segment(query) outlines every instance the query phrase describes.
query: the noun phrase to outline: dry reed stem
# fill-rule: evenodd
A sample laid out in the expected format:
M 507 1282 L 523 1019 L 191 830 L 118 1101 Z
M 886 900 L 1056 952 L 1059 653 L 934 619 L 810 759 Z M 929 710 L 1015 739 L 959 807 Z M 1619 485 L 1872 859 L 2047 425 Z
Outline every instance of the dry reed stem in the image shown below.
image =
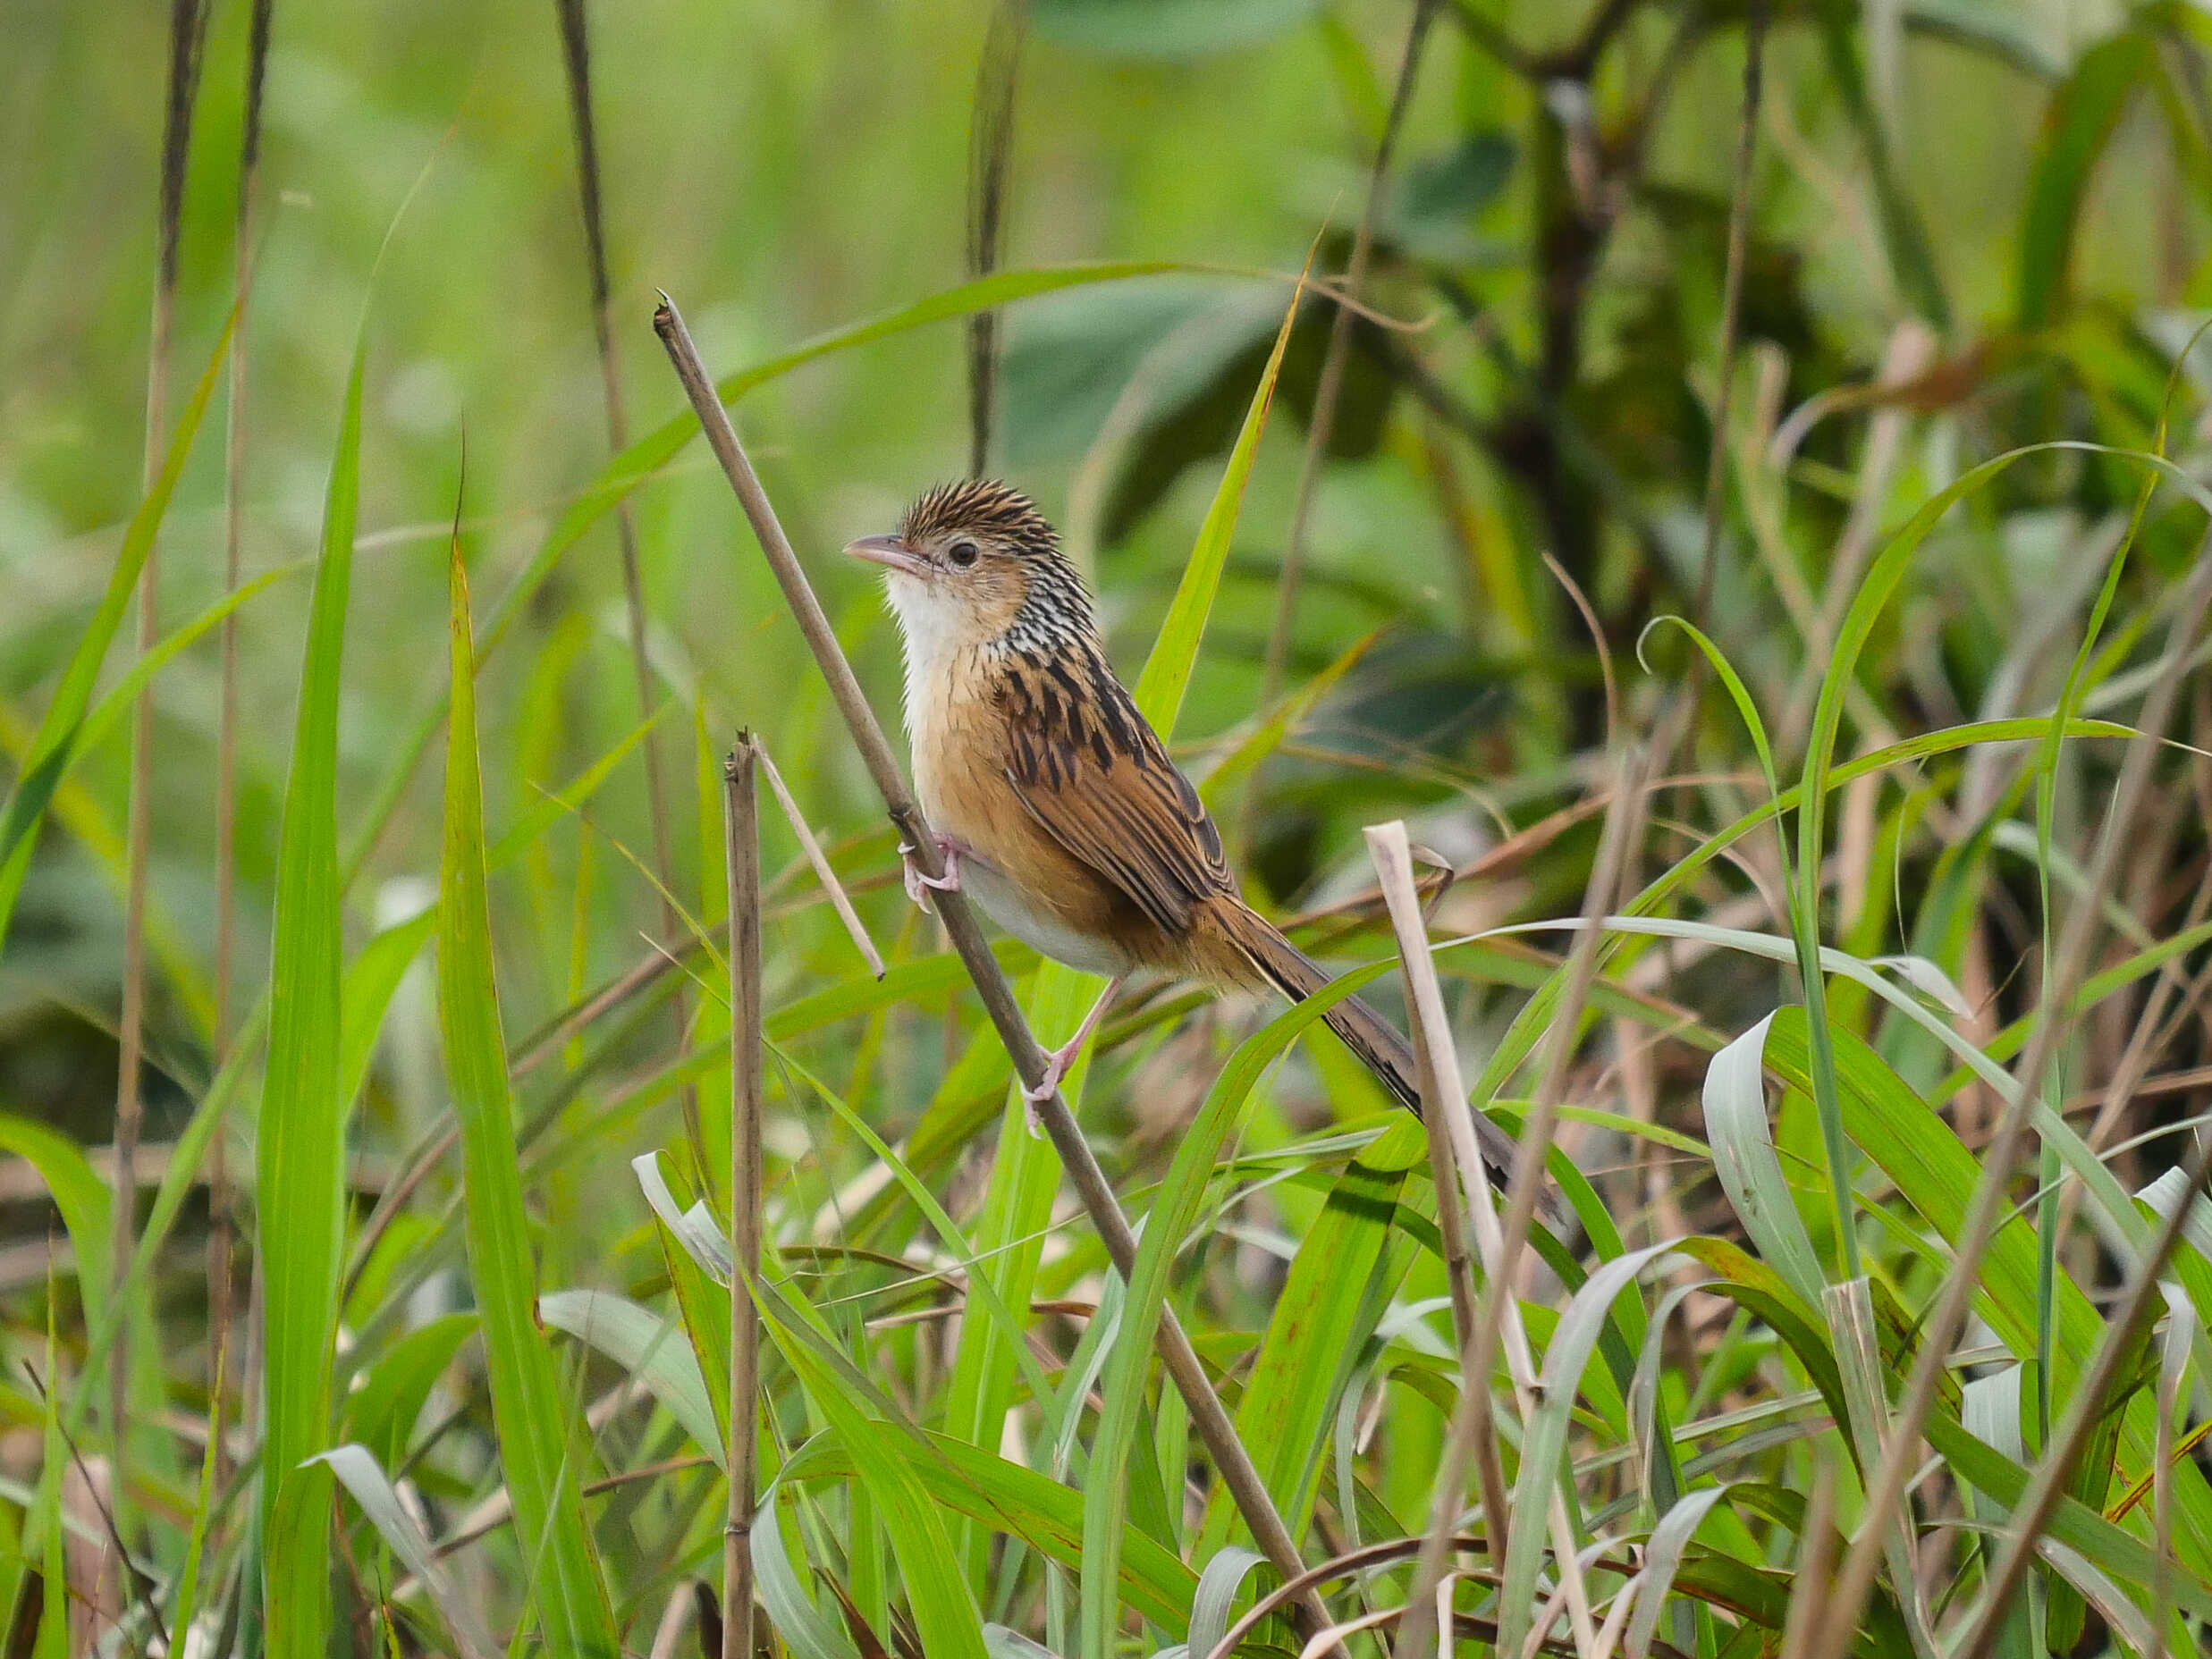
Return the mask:
M 942 862 L 917 804 L 747 456 L 673 302 L 663 297 L 653 323 L 816 661 L 892 823 L 926 875 L 941 876 Z M 1155 1337 L 1163 1366 L 1189 1408 L 1190 1417 L 1261 1551 L 1287 1579 L 1304 1571 L 1295 1543 L 1171 1307 L 1163 1305 Z M 1045 1059 L 963 895 L 938 893 L 938 914 L 1020 1076 L 1032 1088 L 1044 1076 Z M 1107 1251 L 1126 1280 L 1134 1271 L 1136 1239 L 1061 1093 L 1055 1089 L 1037 1111 Z M 1329 1622 L 1316 1600 L 1300 1604 L 1299 1614 L 1316 1630 Z
M 1468 1456 L 1473 1457 L 1482 1494 L 1492 1561 L 1503 1564 L 1511 1520 L 1488 1402 L 1490 1368 L 1502 1343 L 1518 1410 L 1524 1421 L 1532 1409 L 1538 1378 L 1511 1284 L 1517 1245 L 1509 1230 L 1501 1231 L 1474 1133 L 1466 1092 L 1421 914 L 1404 824 L 1395 821 L 1365 831 L 1396 933 L 1425 1070 L 1435 1079 L 1434 1099 L 1424 1094 L 1424 1122 L 1449 1137 L 1460 1189 L 1473 1220 L 1487 1281 L 1476 1319 L 1462 1337 L 1462 1391 L 1439 1481 L 1432 1524 L 1417 1565 L 1396 1651 L 1413 1659 L 1425 1654 L 1437 1630 L 1429 1599 L 1440 1582 Z M 1577 1653 L 1591 1654 L 1596 1640 L 1571 1519 L 1556 1488 L 1546 1514 Z M 1521 1179 L 1532 1161 L 1539 1169 L 1549 1139 L 1532 1116 L 1515 1160 L 1515 1192 L 1528 1185 L 1530 1204 L 1522 1222 L 1522 1240 L 1532 1217 L 1534 1185 Z M 1458 1200 L 1450 1187 L 1438 1189 L 1439 1216 Z
M 1921 1324 L 1921 1347 L 1877 1471 L 1867 1485 L 1862 1525 L 1845 1560 L 1813 1659 L 1842 1659 L 1879 1568 L 1882 1533 L 1905 1492 L 1921 1435 L 1946 1369 L 1947 1355 L 1967 1310 L 1981 1263 L 2006 1206 L 2005 1196 L 2048 1064 L 2071 1026 L 2055 1015 L 2068 1005 L 2087 968 L 2101 918 L 2100 908 L 2147 786 L 2191 653 L 2189 648 L 2212 598 L 2212 543 L 2199 550 L 2158 678 L 2151 687 L 2126 754 L 2082 891 L 2071 910 L 2006 1111 L 1989 1147 L 1935 1309 Z
M 1596 975 L 1601 919 L 1611 911 L 1631 857 L 1641 839 L 1645 802 L 1645 764 L 1658 754 L 1656 746 L 1640 757 L 1625 749 L 1617 750 L 1612 796 L 1585 895 L 1582 927 L 1567 962 L 1560 1002 L 1550 1023 L 1544 1066 L 1520 1138 L 1499 1240 L 1488 1265 L 1489 1282 L 1469 1360 L 1472 1377 L 1487 1377 L 1503 1336 L 1519 1330 L 1512 1291 L 1541 1188 L 1544 1163 L 1557 1130 L 1558 1101 L 1577 1041 L 1581 1018 Z M 1470 1389 L 1465 1398 L 1465 1408 L 1480 1420 L 1492 1409 L 1487 1389 Z M 1587 1604 L 1583 1603 L 1575 1621 L 1577 1647 L 1585 1654 L 1591 1646 Z M 1572 1532 L 1565 1544 L 1554 1543 L 1562 1572 L 1574 1571 Z M 1488 1423 L 1478 1421 L 1472 1429 L 1478 1436 L 1488 1432 Z M 1510 1364 L 1516 1343 L 1508 1338 L 1505 1346 Z
M 1000 0 L 992 14 L 977 66 L 969 136 L 966 273 L 971 280 L 991 275 L 1000 264 L 1004 246 L 1017 74 L 1026 19 L 1023 0 Z M 988 469 L 995 414 L 1000 335 L 999 309 L 989 307 L 970 314 L 967 327 L 970 426 L 969 474 L 981 477 Z
M 135 1156 L 143 1118 L 142 1077 L 147 962 L 145 924 L 150 821 L 153 703 L 150 683 L 134 699 L 131 729 L 115 1134 L 117 1166 L 113 1210 L 113 1291 L 119 1303 L 125 1293 L 135 1242 Z M 160 471 L 167 438 L 168 380 L 174 320 L 181 216 L 191 125 L 207 18 L 206 0 L 173 0 L 157 220 L 157 261 L 148 372 L 142 487 L 150 493 Z M 120 1321 L 110 1358 L 109 1400 L 114 1486 L 119 1504 L 126 1489 L 130 1321 Z M 157 547 L 148 547 L 138 586 L 137 647 L 142 656 L 159 643 Z
M 554 0 L 570 94 L 586 242 L 591 307 L 611 455 L 628 448 L 627 421 L 612 326 L 602 181 L 593 110 L 588 21 L 585 0 Z M 642 589 L 634 510 L 627 492 L 614 503 L 628 631 L 641 720 L 654 713 L 656 699 L 648 645 L 648 619 Z M 664 937 L 677 937 L 680 921 L 671 896 L 675 880 L 660 735 L 656 725 L 641 740 L 656 873 L 661 886 L 662 931 Z M 688 1085 L 682 1093 L 684 1113 L 695 1155 L 704 1158 L 696 1091 Z M 671 998 L 671 1014 L 680 1051 L 689 1030 L 681 987 Z
M 1766 0 L 1752 0 L 1747 19 L 1742 107 L 1735 165 L 1724 283 L 1719 366 L 1704 499 L 1699 582 L 1692 615 L 1701 628 L 1707 626 L 1718 560 L 1736 363 L 1740 341 L 1743 275 L 1747 248 L 1751 189 L 1759 111 L 1763 95 L 1763 50 L 1767 15 Z M 1703 653 L 1693 653 L 1691 671 L 1693 686 L 1701 687 Z
M 750 1540 L 755 1515 L 758 1436 L 756 1427 L 760 1327 L 748 1287 L 758 1278 L 762 1227 L 763 1007 L 761 969 L 760 868 L 756 762 L 765 758 L 748 733 L 741 733 L 724 767 L 724 795 L 729 908 L 728 945 L 731 1003 L 730 1042 L 732 1089 L 730 1248 L 735 1268 L 730 1276 L 731 1365 L 729 1385 L 728 1517 L 725 1533 L 722 1659 L 752 1659 L 753 1587 Z
M 1266 652 L 1262 707 L 1273 704 L 1280 686 L 1302 575 L 1308 518 L 1321 469 L 1325 463 L 1349 351 L 1352 311 L 1340 304 L 1334 314 L 1308 427 L 1308 434 L 1282 557 L 1276 610 Z M 1359 299 L 1370 257 L 1377 214 L 1413 88 L 1426 37 L 1438 8 L 1438 0 L 1416 0 L 1387 118 L 1370 171 L 1365 198 L 1343 277 L 1343 294 L 1352 301 Z
M 263 97 L 274 0 L 254 0 L 249 29 L 238 195 L 234 224 L 233 307 L 236 317 L 228 367 L 224 490 L 224 587 L 235 591 L 241 577 L 244 514 L 244 465 L 249 378 L 246 317 L 252 283 Z M 237 616 L 226 615 L 220 630 L 216 796 L 215 1058 L 217 1071 L 230 1061 L 235 1037 L 236 865 L 235 855 L 237 734 L 239 711 Z M 210 1148 L 207 1178 L 210 1227 L 208 1244 L 210 1370 L 224 1376 L 233 1314 L 234 1220 L 229 1177 L 226 1135 L 218 1131 Z M 228 1467 L 220 1441 L 215 1453 L 219 1477 Z

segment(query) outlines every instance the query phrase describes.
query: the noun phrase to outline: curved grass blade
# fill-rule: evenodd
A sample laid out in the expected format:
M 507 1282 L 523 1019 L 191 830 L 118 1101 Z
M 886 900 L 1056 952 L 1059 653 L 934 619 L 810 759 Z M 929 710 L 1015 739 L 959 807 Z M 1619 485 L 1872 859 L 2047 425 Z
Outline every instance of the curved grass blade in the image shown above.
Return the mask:
M 1818 1305 L 1822 1283 L 1816 1253 L 1782 1175 L 1773 1142 L 1765 1095 L 1764 1071 L 1767 1040 L 1774 1017 L 1771 1014 L 1714 1057 L 1708 1069 L 1701 1099 L 1715 1171 L 1737 1216 L 1763 1259 L 1778 1269 L 1809 1304 Z
M 440 1616 L 467 1659 L 495 1659 L 502 1650 L 474 1609 L 446 1575 L 432 1545 L 401 1502 L 387 1476 L 367 1448 L 350 1443 L 321 1454 L 316 1461 L 330 1469 L 380 1535 L 426 1590 Z
M 697 1357 L 669 1320 L 625 1298 L 601 1290 L 581 1289 L 548 1293 L 539 1298 L 538 1311 L 544 1323 L 592 1346 L 641 1381 L 700 1448 L 722 1464 L 726 1459 L 722 1427 Z

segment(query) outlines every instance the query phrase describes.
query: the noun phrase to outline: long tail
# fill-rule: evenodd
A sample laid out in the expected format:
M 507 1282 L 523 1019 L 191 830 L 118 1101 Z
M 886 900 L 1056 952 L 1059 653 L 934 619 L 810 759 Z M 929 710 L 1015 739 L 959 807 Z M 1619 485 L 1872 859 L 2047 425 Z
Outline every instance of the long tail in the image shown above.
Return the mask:
M 1368 1004 L 1355 996 L 1342 1000 L 1322 1016 L 1329 1026 L 1404 1106 L 1419 1115 L 1421 1103 L 1416 1059 L 1406 1039 Z M 1303 1001 L 1330 982 L 1330 974 L 1270 923 L 1245 905 L 1233 902 L 1220 905 L 1220 919 L 1234 946 L 1262 980 L 1294 1002 Z M 1479 1146 L 1493 1182 L 1502 1186 L 1511 1173 L 1516 1153 L 1515 1142 L 1479 1112 L 1473 1114 Z

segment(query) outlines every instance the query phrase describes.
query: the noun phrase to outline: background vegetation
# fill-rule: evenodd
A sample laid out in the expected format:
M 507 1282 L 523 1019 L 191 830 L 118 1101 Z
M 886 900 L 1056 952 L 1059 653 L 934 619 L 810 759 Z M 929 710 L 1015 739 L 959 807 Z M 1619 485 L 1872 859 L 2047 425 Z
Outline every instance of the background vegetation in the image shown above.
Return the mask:
M 867 970 L 771 791 L 764 814 L 766 1192 L 757 1402 L 759 1642 L 802 1657 L 1299 1650 L 1318 1612 L 1423 1654 L 1441 1604 L 1456 1643 L 1520 1655 L 2189 1652 L 2212 1624 L 2212 1493 L 2202 1456 L 2212 1226 L 2193 1135 L 2212 1078 L 2212 680 L 2205 678 L 2205 307 L 2212 305 L 2212 27 L 2193 5 L 2072 0 L 1031 0 L 1027 7 L 477 4 L 112 7 L 13 0 L 0 26 L 0 734 L 13 761 L 0 831 L 0 1644 L 6 1653 L 719 1653 L 730 1450 L 731 1088 L 722 754 L 756 731 L 889 965 Z M 898 698 L 897 641 L 867 575 L 829 556 L 972 460 L 971 392 L 996 387 L 989 464 L 1039 495 L 1094 577 L 1116 661 L 1189 686 L 1173 731 L 1262 908 L 1406 1013 L 1364 825 L 1408 823 L 1452 1037 L 1476 1106 L 1546 1135 L 1561 1207 L 1506 1271 L 1466 1271 L 1421 1126 L 1279 1008 L 1145 985 L 1109 1021 L 1079 1094 L 1081 1123 L 1144 1244 L 1127 1285 L 1009 1091 L 1009 1065 L 935 922 L 905 904 L 880 803 L 647 325 L 656 287 L 678 298 L 879 713 Z M 1180 1318 L 1325 1601 L 1290 1611 L 1149 1340 L 1165 1306 Z M 1000 956 L 1046 1037 L 1070 1027 L 1088 989 L 1009 945 Z M 1308 245 L 1324 280 L 1359 267 L 1360 321 L 1312 292 L 1270 360 Z M 998 307 L 997 373 L 966 327 Z

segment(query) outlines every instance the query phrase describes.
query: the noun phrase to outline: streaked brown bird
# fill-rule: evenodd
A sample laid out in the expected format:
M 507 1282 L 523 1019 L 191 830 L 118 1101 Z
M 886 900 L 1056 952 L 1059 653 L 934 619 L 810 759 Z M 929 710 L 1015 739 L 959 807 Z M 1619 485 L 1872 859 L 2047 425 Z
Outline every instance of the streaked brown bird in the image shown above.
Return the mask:
M 932 880 L 907 862 L 907 890 L 921 903 L 924 886 L 958 888 L 1009 932 L 1052 959 L 1110 980 L 1072 1040 L 1053 1052 L 1033 1103 L 1049 1097 L 1128 975 L 1143 968 L 1235 990 L 1271 987 L 1296 1002 L 1325 985 L 1328 973 L 1242 900 L 1214 822 L 1107 661 L 1086 588 L 1048 521 L 1025 495 L 996 481 L 969 480 L 936 488 L 910 507 L 895 535 L 864 536 L 845 551 L 886 568 L 888 596 L 904 636 L 906 715 L 917 796 L 946 861 L 946 876 Z M 1415 1059 L 1405 1038 L 1367 1004 L 1352 998 L 1327 1013 L 1325 1021 L 1405 1106 L 1420 1109 Z M 1511 1169 L 1514 1142 L 1477 1114 L 1484 1158 L 1500 1174 Z

